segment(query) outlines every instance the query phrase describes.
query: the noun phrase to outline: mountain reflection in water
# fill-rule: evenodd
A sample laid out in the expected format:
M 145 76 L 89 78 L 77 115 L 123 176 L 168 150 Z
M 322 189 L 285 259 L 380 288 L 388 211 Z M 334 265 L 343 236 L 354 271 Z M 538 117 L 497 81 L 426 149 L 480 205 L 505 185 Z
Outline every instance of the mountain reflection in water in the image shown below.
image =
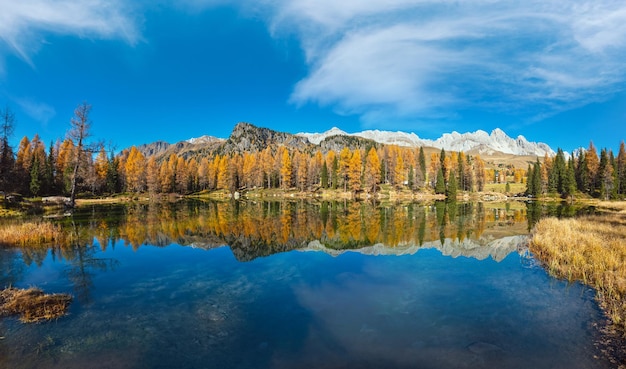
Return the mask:
M 228 245 L 238 261 L 248 261 L 256 258 L 298 249 L 323 251 L 334 254 L 342 250 L 359 250 L 364 253 L 391 254 L 413 253 L 422 248 L 436 248 L 445 255 L 474 257 L 480 259 L 490 257 L 497 261 L 524 245 L 524 237 L 510 237 L 525 235 L 540 216 L 546 213 L 576 213 L 559 207 L 547 209 L 538 205 L 519 202 L 503 203 L 413 203 L 397 205 L 376 205 L 366 202 L 301 201 L 239 201 L 189 201 L 174 203 L 161 203 L 97 206 L 82 209 L 71 218 L 61 219 L 59 223 L 71 233 L 70 245 L 60 245 L 54 251 L 67 260 L 75 258 L 76 246 L 96 246 L 103 250 L 121 241 L 134 249 L 147 245 L 164 246 L 175 244 L 207 249 Z M 45 257 L 47 249 L 24 249 L 25 260 L 37 262 Z

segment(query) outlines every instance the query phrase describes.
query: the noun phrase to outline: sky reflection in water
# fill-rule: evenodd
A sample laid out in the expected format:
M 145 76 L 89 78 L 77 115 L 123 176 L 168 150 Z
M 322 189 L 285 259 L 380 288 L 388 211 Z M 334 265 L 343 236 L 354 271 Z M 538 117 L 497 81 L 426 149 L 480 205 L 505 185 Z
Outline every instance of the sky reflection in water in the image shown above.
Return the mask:
M 35 284 L 49 291 L 72 291 L 77 297 L 71 308 L 71 315 L 49 324 L 25 325 L 9 319 L 0 324 L 0 367 L 23 368 L 305 368 L 442 368 L 529 368 L 611 367 L 606 362 L 594 358 L 595 323 L 602 319 L 589 289 L 550 279 L 541 268 L 514 251 L 497 263 L 491 257 L 481 260 L 461 256 L 454 258 L 442 255 L 438 249 L 423 248 L 406 255 L 364 255 L 360 249 L 345 252 L 330 248 L 325 252 L 289 251 L 239 262 L 229 247 L 200 248 L 173 244 L 166 247 L 129 247 L 122 239 L 103 247 L 96 242 L 82 250 L 82 266 L 72 259 L 49 253 L 44 259 L 16 270 L 16 284 L 26 286 Z M 394 250 L 404 251 L 412 245 L 399 244 Z M 439 241 L 425 237 L 425 246 Z M 239 238 L 242 249 L 247 242 Z

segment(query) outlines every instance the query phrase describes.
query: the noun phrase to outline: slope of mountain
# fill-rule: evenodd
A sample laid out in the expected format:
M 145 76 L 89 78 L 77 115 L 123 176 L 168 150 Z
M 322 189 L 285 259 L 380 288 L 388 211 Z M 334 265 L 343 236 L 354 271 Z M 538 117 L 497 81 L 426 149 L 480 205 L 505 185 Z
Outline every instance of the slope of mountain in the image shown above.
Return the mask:
M 255 152 L 261 151 L 269 146 L 276 145 L 282 145 L 291 148 L 297 148 L 303 151 L 312 145 L 306 138 L 287 133 L 275 131 L 267 128 L 261 128 L 245 122 L 240 122 L 234 128 L 230 136 L 218 150 L 222 153 L 232 153 Z
M 298 133 L 297 135 L 308 139 L 310 143 L 318 144 L 330 137 L 339 135 L 360 137 L 372 140 L 382 144 L 391 144 L 409 147 L 432 147 L 449 151 L 455 151 L 474 152 L 482 154 L 492 154 L 496 152 L 515 155 L 543 156 L 547 154 L 554 157 L 555 153 L 546 143 L 530 142 L 521 135 L 514 139 L 510 137 L 503 131 L 495 128 L 490 134 L 481 130 L 474 132 L 461 134 L 457 132 L 447 133 L 435 140 L 423 139 L 414 133 L 371 130 L 349 134 L 335 127 L 323 133 Z

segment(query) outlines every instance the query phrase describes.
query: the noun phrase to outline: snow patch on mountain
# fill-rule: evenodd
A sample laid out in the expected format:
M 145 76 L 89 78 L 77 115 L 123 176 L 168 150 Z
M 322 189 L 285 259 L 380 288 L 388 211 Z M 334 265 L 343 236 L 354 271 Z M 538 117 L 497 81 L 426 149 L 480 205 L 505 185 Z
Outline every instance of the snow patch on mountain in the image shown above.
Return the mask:
M 221 142 L 226 141 L 223 139 L 207 135 L 203 135 L 203 136 L 195 138 L 191 138 L 185 141 L 191 144 L 207 144 L 217 142 Z
M 492 154 L 496 152 L 515 155 L 552 156 L 557 155 L 546 143 L 529 142 L 525 137 L 520 135 L 515 140 L 500 129 L 496 128 L 490 134 L 482 130 L 462 134 L 457 132 L 446 133 L 436 140 L 423 139 L 414 133 L 370 130 L 354 133 L 347 133 L 338 128 L 334 127 L 324 133 L 298 133 L 297 135 L 307 138 L 312 144 L 318 144 L 328 137 L 338 135 L 355 136 L 373 140 L 379 143 L 409 147 L 432 147 L 449 151 L 461 151 L 465 152 L 476 151 L 481 154 Z

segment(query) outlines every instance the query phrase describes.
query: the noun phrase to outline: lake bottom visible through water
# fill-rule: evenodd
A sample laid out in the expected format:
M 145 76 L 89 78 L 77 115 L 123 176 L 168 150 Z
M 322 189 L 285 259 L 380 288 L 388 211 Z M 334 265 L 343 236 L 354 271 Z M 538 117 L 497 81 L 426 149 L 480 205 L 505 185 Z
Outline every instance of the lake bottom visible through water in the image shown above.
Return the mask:
M 334 257 L 322 252 L 289 251 L 244 262 L 236 261 L 228 247 L 205 250 L 186 246 L 142 247 L 134 251 L 120 242 L 90 256 L 95 261 L 115 262 L 105 271 L 74 266 L 49 254 L 39 265 L 24 267 L 19 286 L 37 285 L 50 292 L 73 290 L 76 297 L 68 316 L 47 324 L 25 325 L 12 318 L 0 322 L 0 368 L 502 368 L 611 368 L 594 345 L 598 332 L 595 324 L 604 319 L 593 298 L 593 291 L 577 284 L 570 285 L 547 276 L 544 270 L 513 252 L 499 263 L 490 259 L 450 258 L 433 249 L 421 249 L 414 255 L 372 256 L 349 251 Z

